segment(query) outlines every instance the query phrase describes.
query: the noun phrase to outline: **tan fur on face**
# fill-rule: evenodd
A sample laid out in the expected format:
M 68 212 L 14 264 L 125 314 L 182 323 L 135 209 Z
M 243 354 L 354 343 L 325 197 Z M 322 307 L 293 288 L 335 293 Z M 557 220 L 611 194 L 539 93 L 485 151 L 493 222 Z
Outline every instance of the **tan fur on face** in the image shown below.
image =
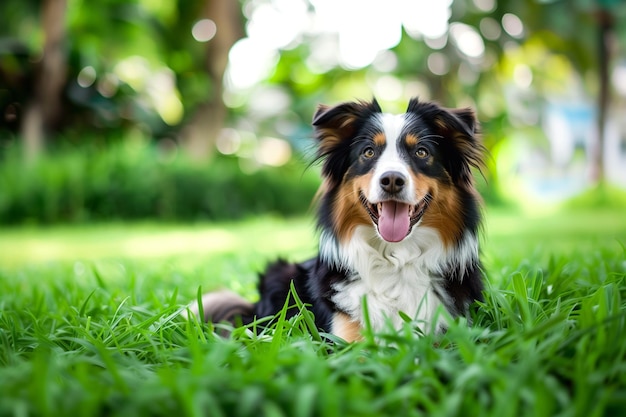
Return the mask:
M 405 136 L 405 140 L 406 144 L 410 147 L 412 147 L 416 146 L 419 142 L 419 138 L 415 135 L 411 133 L 409 133 Z
M 372 221 L 359 199 L 360 190 L 366 190 L 372 178 L 372 173 L 349 180 L 342 184 L 336 198 L 333 213 L 333 220 L 336 234 L 340 241 L 344 242 L 350 239 L 357 225 L 371 225 Z
M 459 198 L 454 186 L 446 184 L 421 174 L 412 174 L 416 194 L 420 200 L 427 194 L 431 194 L 432 198 L 420 225 L 433 228 L 437 230 L 446 246 L 450 246 L 456 243 L 462 234 L 463 230 L 463 221 Z M 372 173 L 349 180 L 342 185 L 336 197 L 333 215 L 333 221 L 336 234 L 341 242 L 349 241 L 357 225 L 372 225 L 372 221 L 359 199 L 359 193 L 368 189 L 372 177 Z
M 386 143 L 386 137 L 384 133 L 378 133 L 374 135 L 372 139 L 376 146 L 384 146 Z
M 420 174 L 412 175 L 416 186 L 416 191 L 418 196 L 423 196 L 427 193 L 431 193 L 432 199 L 424 215 L 421 225 L 427 227 L 435 228 L 439 233 L 445 245 L 450 246 L 456 243 L 462 234 L 463 230 L 463 221 L 459 198 L 454 186 L 442 183 L 436 180 Z
M 333 318 L 332 329 L 332 333 L 340 337 L 348 342 L 352 342 L 362 340 L 361 328 L 358 323 L 352 320 L 347 314 L 343 313 L 336 313 Z

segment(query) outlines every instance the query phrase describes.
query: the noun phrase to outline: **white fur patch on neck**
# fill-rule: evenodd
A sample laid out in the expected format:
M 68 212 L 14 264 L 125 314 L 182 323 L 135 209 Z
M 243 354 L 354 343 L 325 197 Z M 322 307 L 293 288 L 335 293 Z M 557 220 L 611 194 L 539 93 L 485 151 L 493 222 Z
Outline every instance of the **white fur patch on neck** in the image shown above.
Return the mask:
M 339 244 L 330 233 L 322 234 L 320 253 L 325 261 L 338 268 L 348 272 L 348 279 L 334 285 L 336 292 L 332 299 L 339 309 L 345 312 L 364 328 L 363 298 L 367 299 L 369 320 L 374 331 L 382 331 L 389 322 L 398 330 L 404 322 L 398 313 L 402 312 L 415 320 L 420 324 L 423 331 L 440 328 L 444 325 L 443 318 L 437 311 L 445 305 L 450 305 L 452 300 L 439 298 L 446 296 L 444 291 L 434 291 L 442 279 L 442 273 L 452 265 L 464 265 L 475 262 L 478 258 L 478 246 L 477 239 L 468 233 L 458 247 L 447 249 L 436 230 L 428 227 L 415 227 L 408 237 L 401 242 L 391 243 L 383 241 L 377 234 L 374 228 L 369 226 L 358 226 L 349 242 L 343 245 Z

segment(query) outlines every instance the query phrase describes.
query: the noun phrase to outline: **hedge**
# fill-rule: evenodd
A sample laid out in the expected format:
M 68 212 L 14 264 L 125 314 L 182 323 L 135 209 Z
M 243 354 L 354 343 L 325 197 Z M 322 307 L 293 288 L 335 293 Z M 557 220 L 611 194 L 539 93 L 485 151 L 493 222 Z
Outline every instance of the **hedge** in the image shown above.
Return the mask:
M 201 164 L 179 155 L 171 161 L 161 158 L 155 148 L 118 145 L 102 149 L 91 148 L 67 150 L 47 155 L 33 164 L 26 165 L 16 152 L 5 155 L 0 161 L 0 224 L 102 221 L 128 219 L 157 219 L 182 221 L 239 219 L 264 213 L 273 213 L 288 216 L 307 212 L 319 183 L 317 169 L 300 162 L 293 162 L 278 168 L 262 167 L 251 174 L 242 171 L 239 158 L 220 156 Z

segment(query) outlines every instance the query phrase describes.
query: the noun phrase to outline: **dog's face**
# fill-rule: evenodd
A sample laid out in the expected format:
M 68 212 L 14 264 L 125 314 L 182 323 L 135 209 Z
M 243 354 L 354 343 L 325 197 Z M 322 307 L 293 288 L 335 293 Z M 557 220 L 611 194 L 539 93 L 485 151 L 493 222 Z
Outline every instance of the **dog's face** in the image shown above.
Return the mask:
M 482 149 L 475 136 L 476 121 L 471 110 L 448 110 L 431 103 L 422 103 L 413 98 L 405 114 L 395 115 L 383 113 L 376 101 L 341 104 L 335 107 L 320 106 L 313 121 L 319 143 L 319 156 L 324 159 L 323 174 L 325 182 L 322 193 L 323 214 L 322 223 L 328 223 L 340 240 L 348 240 L 357 225 L 372 225 L 382 239 L 389 242 L 402 242 L 414 228 L 423 225 L 437 228 L 445 241 L 458 239 L 464 226 L 463 209 L 463 197 L 474 193 L 471 167 L 481 165 Z

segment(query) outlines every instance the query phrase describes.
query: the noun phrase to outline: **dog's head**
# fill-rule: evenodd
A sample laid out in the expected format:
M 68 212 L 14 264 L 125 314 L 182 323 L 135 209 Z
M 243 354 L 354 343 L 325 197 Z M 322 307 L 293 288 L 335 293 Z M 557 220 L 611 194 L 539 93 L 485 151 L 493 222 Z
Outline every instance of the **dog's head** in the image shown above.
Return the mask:
M 397 115 L 383 113 L 377 101 L 345 103 L 334 107 L 320 106 L 312 120 L 318 142 L 318 157 L 323 160 L 322 174 L 324 181 L 321 190 L 320 223 L 322 227 L 329 227 L 341 242 L 349 239 L 357 225 L 370 225 L 376 228 L 380 237 L 389 242 L 400 242 L 410 235 L 413 228 L 423 225 L 437 228 L 444 242 L 451 243 L 459 240 L 464 228 L 477 226 L 479 216 L 476 212 L 474 183 L 471 168 L 482 166 L 483 148 L 476 135 L 477 123 L 472 111 L 468 109 L 445 109 L 435 104 L 412 99 L 409 103 L 406 113 Z

